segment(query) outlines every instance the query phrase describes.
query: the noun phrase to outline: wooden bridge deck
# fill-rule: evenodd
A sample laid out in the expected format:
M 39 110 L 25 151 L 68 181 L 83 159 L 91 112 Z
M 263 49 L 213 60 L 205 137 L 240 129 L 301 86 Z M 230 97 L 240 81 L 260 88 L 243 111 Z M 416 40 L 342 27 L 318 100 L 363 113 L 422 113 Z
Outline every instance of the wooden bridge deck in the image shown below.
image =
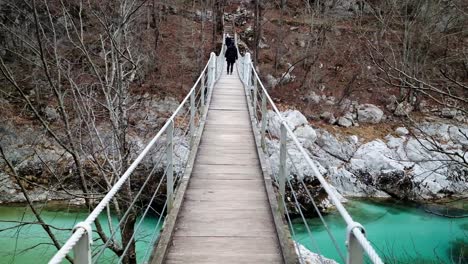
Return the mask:
M 232 75 L 223 74 L 214 88 L 205 126 L 195 161 L 192 173 L 177 220 L 165 263 L 283 263 L 282 255 L 267 195 L 253 135 L 244 89 L 235 70 Z

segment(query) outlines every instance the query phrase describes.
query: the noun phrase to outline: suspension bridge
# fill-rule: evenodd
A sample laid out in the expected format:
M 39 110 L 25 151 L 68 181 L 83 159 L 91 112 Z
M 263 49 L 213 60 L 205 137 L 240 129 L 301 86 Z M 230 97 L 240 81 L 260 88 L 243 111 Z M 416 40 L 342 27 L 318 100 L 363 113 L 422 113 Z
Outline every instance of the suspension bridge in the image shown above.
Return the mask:
M 314 252 L 318 254 L 317 263 L 328 263 L 320 253 L 320 242 L 314 239 L 314 230 L 307 222 L 290 177 L 296 168 L 288 150 L 295 147 L 313 171 L 347 226 L 346 241 L 336 241 L 314 201 L 312 194 L 306 191 L 341 258 L 337 262 L 353 264 L 362 263 L 367 260 L 373 263 L 383 263 L 366 237 L 364 227 L 353 220 L 336 196 L 332 188 L 320 173 L 301 144 L 283 118 L 261 81 L 248 53 L 238 54 L 237 69 L 232 75 L 226 75 L 224 54 L 226 47 L 223 43 L 219 56 L 212 52 L 209 60 L 192 88 L 176 110 L 145 148 L 84 221 L 76 225 L 70 237 L 49 262 L 54 264 L 73 259 L 73 263 L 238 263 L 309 263 L 295 248 L 292 216 L 285 202 L 286 189 L 292 194 L 290 198 L 308 233 Z M 152 163 L 153 168 L 132 200 L 127 211 L 121 213 L 118 224 L 109 219 L 108 235 L 102 243 L 94 243 L 93 234 L 101 215 L 111 212 L 113 202 L 138 168 Z M 130 211 L 135 209 L 137 203 L 139 209 L 131 240 L 145 243 L 145 250 L 131 251 L 131 243 L 119 242 L 121 229 Z M 165 204 L 156 214 L 158 218 L 153 231 L 141 238 L 143 222 L 157 211 L 152 205 L 156 196 L 165 191 Z M 279 139 L 272 136 L 267 129 L 267 111 L 273 112 L 281 121 L 281 134 Z M 271 164 L 267 158 L 276 150 L 266 147 L 268 141 L 279 141 L 279 164 Z M 151 189 L 151 198 L 144 207 L 138 202 L 142 193 L 148 192 L 150 179 L 157 179 L 157 186 Z M 119 247 L 119 252 L 109 259 L 108 252 L 111 244 Z M 163 167 L 162 176 L 156 176 L 155 169 Z M 346 244 L 344 253 L 340 244 Z M 307 189 L 303 181 L 299 179 L 300 183 Z M 239 43 L 236 35 L 235 46 Z M 275 165 L 278 173 L 273 173 Z

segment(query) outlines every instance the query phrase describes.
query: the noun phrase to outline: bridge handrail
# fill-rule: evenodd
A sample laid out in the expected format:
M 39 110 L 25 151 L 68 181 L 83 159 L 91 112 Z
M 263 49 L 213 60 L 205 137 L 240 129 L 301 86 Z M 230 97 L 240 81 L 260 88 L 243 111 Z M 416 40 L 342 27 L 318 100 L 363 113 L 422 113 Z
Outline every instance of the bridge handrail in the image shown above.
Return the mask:
M 241 79 L 248 93 L 252 92 L 256 96 L 252 99 L 248 96 L 253 107 L 253 112 L 256 113 L 257 101 L 257 93 L 262 92 L 262 105 L 260 110 L 262 114 L 261 127 L 261 138 L 263 151 L 265 148 L 266 126 L 266 114 L 267 108 L 265 102 L 267 101 L 273 109 L 281 124 L 281 148 L 280 152 L 284 152 L 280 158 L 280 175 L 283 168 L 283 175 L 279 176 L 280 195 L 284 205 L 286 179 L 288 176 L 285 169 L 287 156 L 286 143 L 287 135 L 291 138 L 297 148 L 325 190 L 328 196 L 347 225 L 347 239 L 346 243 L 348 250 L 348 254 L 346 264 L 363 263 L 362 249 L 366 252 L 370 260 L 375 264 L 383 264 L 383 262 L 366 237 L 364 227 L 353 219 L 336 195 L 333 189 L 320 172 L 294 133 L 285 120 L 263 84 L 250 58 L 250 53 L 246 52 L 243 57 L 238 48 L 238 37 L 236 33 L 235 40 L 235 44 L 238 50 L 239 62 L 237 67 Z M 258 88 L 259 83 L 261 90 L 257 92 Z
M 212 52 L 208 61 L 195 83 L 186 96 L 163 126 L 142 151 L 120 178 L 113 186 L 83 222 L 78 223 L 73 230 L 73 233 L 55 255 L 50 259 L 49 264 L 56 264 L 61 263 L 72 250 L 74 250 L 75 263 L 91 263 L 91 253 L 90 246 L 92 243 L 92 226 L 98 217 L 109 204 L 114 197 L 148 153 L 155 145 L 164 133 L 170 133 L 169 137 L 173 146 L 172 136 L 175 118 L 179 115 L 185 104 L 190 100 L 190 132 L 191 138 L 193 138 L 195 127 L 195 97 L 199 95 L 195 92 L 200 84 L 200 106 L 204 108 L 205 94 L 205 89 L 212 89 L 214 84 L 221 74 L 224 63 L 224 61 L 216 58 L 217 56 Z M 167 210 L 170 210 L 174 180 L 171 176 L 166 176 L 168 181 Z M 173 167 L 172 161 L 167 166 Z M 223 44 L 222 51 L 224 48 L 224 37 Z M 207 77 L 205 88 L 205 77 Z M 222 56 L 221 52 L 218 58 Z

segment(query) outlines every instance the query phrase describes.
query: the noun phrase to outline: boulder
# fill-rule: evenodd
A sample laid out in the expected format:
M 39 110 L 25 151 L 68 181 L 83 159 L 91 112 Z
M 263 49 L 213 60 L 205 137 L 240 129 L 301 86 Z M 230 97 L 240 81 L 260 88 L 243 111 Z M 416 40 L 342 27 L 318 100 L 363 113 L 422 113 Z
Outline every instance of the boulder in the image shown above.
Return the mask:
M 300 126 L 308 125 L 308 122 L 305 116 L 300 112 L 296 110 L 287 110 L 281 113 L 286 123 L 290 128 L 293 131 Z M 281 134 L 281 119 L 274 111 L 270 110 L 267 113 L 267 129 L 272 136 L 279 138 Z
M 300 126 L 304 125 L 308 125 L 308 122 L 306 118 L 300 111 L 296 110 L 287 110 L 282 113 L 285 120 L 289 127 L 293 130 L 297 127 Z
M 350 197 L 378 197 L 385 198 L 390 196 L 384 192 L 378 190 L 374 187 L 366 184 L 361 181 L 354 175 L 345 169 L 341 168 L 331 167 L 328 174 L 331 184 L 343 195 Z
M 350 161 L 349 166 L 351 172 L 365 171 L 370 172 L 375 172 L 377 173 L 383 170 L 402 170 L 406 169 L 405 163 L 399 162 L 400 158 L 396 156 L 395 152 L 390 149 L 382 140 L 378 139 L 364 144 L 359 147 Z
M 410 114 L 413 110 L 414 109 L 413 106 L 409 103 L 405 101 L 406 102 L 399 103 L 396 107 L 394 113 L 395 116 L 406 116 Z
M 441 111 L 441 116 L 445 118 L 454 118 L 458 113 L 457 109 L 449 108 L 443 108 Z
M 372 104 L 361 104 L 363 105 L 359 105 L 357 112 L 358 117 L 358 121 L 361 123 L 369 123 L 376 124 L 380 122 L 383 116 L 383 111 L 379 108 L 376 106 Z
M 334 124 L 336 122 L 336 118 L 335 118 L 333 113 L 326 111 L 327 112 L 323 112 L 320 116 L 320 118 L 324 120 L 328 123 L 330 124 Z
M 302 257 L 302 259 L 299 263 L 310 264 L 314 263 L 329 264 L 337 264 L 339 263 L 331 259 L 329 259 L 321 255 L 312 252 L 302 245 L 297 242 L 294 242 L 297 255 Z
M 353 117 L 352 113 L 347 112 L 344 116 L 343 116 L 338 119 L 338 125 L 344 127 L 349 127 L 353 125 Z
M 401 136 L 405 136 L 409 134 L 409 132 L 407 128 L 403 127 L 398 127 L 395 131 L 397 135 Z
M 358 143 L 355 138 L 355 136 L 351 136 L 342 141 L 338 140 L 334 135 L 325 130 L 317 130 L 318 136 L 316 142 L 317 145 L 321 150 L 326 152 L 329 156 L 324 155 L 324 159 L 330 159 L 330 156 L 343 162 L 346 162 L 351 159 L 358 148 Z M 321 163 L 327 164 L 329 162 L 321 160 Z
M 386 107 L 389 111 L 393 112 L 395 111 L 398 104 L 397 97 L 394 95 L 392 95 L 388 98 Z
M 289 141 L 287 144 L 288 154 L 286 158 L 286 166 L 289 173 L 290 177 L 295 178 L 301 179 L 310 178 L 314 178 L 315 174 L 314 170 L 308 163 L 306 159 L 293 142 Z M 267 139 L 267 143 L 268 153 L 270 153 L 269 159 L 271 166 L 272 172 L 275 177 L 279 175 L 280 153 L 280 146 L 279 141 L 275 139 L 271 140 Z M 318 170 L 321 174 L 325 174 L 327 171 L 321 164 L 314 160 L 312 160 L 313 163 Z M 308 153 L 309 157 L 311 156 L 310 152 L 306 149 L 305 151 Z
M 304 125 L 304 126 L 297 127 L 294 131 L 294 133 L 299 140 L 302 144 L 304 148 L 310 148 L 315 141 L 317 137 L 317 135 L 314 129 L 308 125 Z
M 269 87 L 273 88 L 278 84 L 278 80 L 273 76 L 270 74 L 269 73 L 266 77 L 267 82 L 269 86 Z

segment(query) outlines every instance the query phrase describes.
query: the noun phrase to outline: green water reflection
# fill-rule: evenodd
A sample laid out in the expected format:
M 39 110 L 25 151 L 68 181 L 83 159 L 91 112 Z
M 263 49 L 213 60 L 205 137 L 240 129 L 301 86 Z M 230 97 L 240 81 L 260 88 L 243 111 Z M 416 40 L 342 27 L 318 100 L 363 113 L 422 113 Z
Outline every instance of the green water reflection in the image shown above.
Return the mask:
M 468 263 L 468 218 L 446 218 L 427 213 L 416 205 L 405 205 L 393 202 L 352 201 L 348 203 L 346 207 L 354 219 L 365 226 L 368 238 L 387 263 Z M 312 240 L 300 219 L 295 219 L 294 230 L 298 241 L 314 252 L 318 252 L 341 263 L 342 261 L 320 220 L 321 219 L 307 219 L 312 233 Z M 338 213 L 333 213 L 324 217 L 330 228 L 332 233 L 336 238 L 340 249 L 346 254 L 344 242 L 346 229 L 345 225 Z M 314 246 L 318 244 L 318 249 Z
M 49 238 L 41 226 L 34 224 L 30 224 L 18 226 L 18 222 L 36 222 L 35 218 L 27 206 L 0 206 L 0 263 L 19 263 L 23 264 L 34 263 L 47 263 L 57 250 L 51 243 Z M 46 223 L 54 227 L 52 231 L 60 243 L 64 243 L 71 233 L 70 229 L 77 223 L 84 220 L 89 213 L 83 209 L 71 208 L 66 208 L 48 207 L 41 210 L 41 215 Z M 146 217 L 136 237 L 137 241 L 137 255 L 139 262 L 142 262 L 153 235 L 154 234 L 158 235 L 161 226 L 155 228 L 157 223 L 157 217 Z M 99 260 L 98 263 L 110 263 L 118 261 L 112 252 L 107 250 Z M 93 253 L 99 252 L 102 242 L 96 238 L 99 236 L 94 232 L 93 237 L 95 241 L 93 245 Z M 106 218 L 103 214 L 100 218 L 101 223 L 107 223 Z M 118 223 L 117 218 L 113 217 L 112 220 L 114 228 Z M 106 233 L 109 234 L 108 224 L 103 224 Z M 116 239 L 120 242 L 120 236 Z

